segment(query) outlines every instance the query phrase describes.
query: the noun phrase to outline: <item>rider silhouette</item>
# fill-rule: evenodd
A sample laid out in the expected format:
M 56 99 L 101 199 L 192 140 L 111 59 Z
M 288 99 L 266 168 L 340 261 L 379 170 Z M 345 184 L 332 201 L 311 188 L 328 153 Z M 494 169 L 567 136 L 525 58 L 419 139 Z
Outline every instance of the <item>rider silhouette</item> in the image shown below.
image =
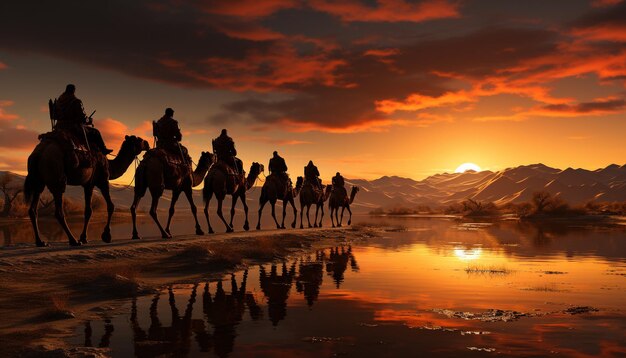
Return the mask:
M 318 169 L 313 163 L 311 159 L 308 164 L 304 168 L 304 176 L 306 181 L 311 184 L 314 188 L 318 189 L 322 189 L 321 179 L 320 181 L 319 176 L 320 174 Z
M 223 162 L 233 169 L 239 174 L 243 174 L 243 164 L 241 160 L 236 157 L 237 153 L 233 139 L 229 137 L 226 129 L 222 129 L 220 136 L 219 136 L 213 140 L 213 148 L 214 152 L 217 156 L 218 160 Z
M 55 102 L 54 113 L 54 117 L 57 121 L 54 129 L 67 131 L 78 138 L 86 138 L 90 142 L 95 143 L 99 150 L 105 155 L 110 154 L 113 150 L 107 149 L 100 133 L 95 127 L 87 126 L 92 124 L 91 118 L 87 117 L 84 111 L 82 101 L 76 97 L 75 93 L 76 87 L 72 84 L 68 84 L 65 90 Z

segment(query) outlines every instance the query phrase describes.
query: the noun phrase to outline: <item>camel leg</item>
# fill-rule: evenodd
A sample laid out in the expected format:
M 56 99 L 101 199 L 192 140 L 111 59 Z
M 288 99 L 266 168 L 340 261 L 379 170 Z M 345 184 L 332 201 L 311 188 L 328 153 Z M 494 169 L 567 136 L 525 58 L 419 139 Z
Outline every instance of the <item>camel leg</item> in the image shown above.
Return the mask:
M 301 200 L 300 205 L 301 208 L 300 213 L 300 220 L 301 222 L 300 229 L 303 229 L 303 219 L 304 209 L 304 205 Z
M 65 232 L 68 238 L 70 246 L 81 246 L 80 242 L 76 241 L 76 240 L 68 226 L 65 217 L 63 207 L 63 193 L 59 192 L 54 192 L 53 194 L 55 206 L 55 216 L 57 220 Z
M 261 224 L 260 223 L 262 215 L 263 208 L 267 202 L 266 200 L 260 200 L 258 212 L 258 222 L 256 228 L 258 230 L 262 229 L 261 228 Z
M 307 206 L 307 215 L 308 227 L 311 228 L 312 228 L 312 226 L 310 222 L 310 218 L 309 215 L 311 204 L 310 204 L 308 205 Z
M 331 223 L 333 228 L 335 227 L 334 216 L 333 217 L 334 210 L 331 206 L 330 209 L 330 213 Z
M 347 224 L 347 225 L 351 225 L 351 219 L 352 213 L 349 205 L 345 208 L 348 210 L 349 214 L 349 218 Z
M 83 244 L 87 244 L 87 231 L 89 224 L 90 219 L 93 211 L 92 208 L 92 204 L 93 186 L 84 186 L 84 202 L 85 200 L 84 209 L 84 225 L 79 241 Z
M 133 226 L 132 239 L 135 240 L 140 239 L 139 235 L 138 234 L 136 222 L 136 209 L 143 195 L 137 192 L 135 192 L 133 202 L 130 208 Z
M 209 207 L 210 201 L 212 197 L 213 193 L 211 192 L 209 192 L 207 197 L 205 199 L 205 204 L 204 211 L 205 217 L 207 221 L 208 226 L 209 234 L 213 234 L 215 232 L 214 231 L 211 226 L 209 216 Z
M 317 222 L 319 209 L 319 205 L 316 204 L 315 216 L 314 221 L 314 227 L 317 228 L 318 226 Z
M 186 197 L 190 205 L 191 210 L 195 221 L 195 225 L 196 235 L 204 235 L 204 234 L 203 230 L 202 230 L 197 217 L 197 208 L 193 200 L 193 194 L 192 189 L 193 188 L 189 187 L 184 190 L 184 192 Z
M 276 224 L 277 229 L 280 229 L 281 227 L 281 226 L 278 222 L 276 218 L 275 211 L 275 207 L 276 201 L 274 200 L 275 201 L 270 201 L 270 204 L 272 209 L 271 213 L 274 220 Z
M 158 205 L 159 200 L 162 193 L 162 191 L 153 190 L 149 190 L 151 191 L 152 200 L 150 210 L 150 215 L 153 219 L 155 222 L 161 233 L 162 237 L 166 239 L 171 237 L 163 228 L 158 219 L 157 211 Z
M 345 208 L 345 206 L 342 206 L 341 209 L 341 213 L 339 222 L 338 227 L 341 227 L 342 226 L 343 216 Z
M 110 229 L 111 220 L 114 212 L 115 207 L 110 195 L 109 186 L 108 181 L 104 181 L 101 185 L 97 185 L 106 203 L 107 207 L 107 221 L 105 226 L 101 235 L 101 240 L 106 243 L 110 243 L 112 239 Z
M 175 213 L 175 205 L 181 193 L 181 191 L 175 188 L 172 192 L 171 204 L 170 204 L 167 223 L 165 228 L 165 232 L 169 235 L 171 236 L 170 225 L 171 225 L 171 221 Z
M 286 216 L 287 204 L 289 203 L 283 200 L 282 203 L 282 209 L 283 207 L 282 214 L 282 222 L 280 226 L 281 229 L 285 229 L 286 228 L 284 224 Z
M 248 231 L 249 229 L 248 214 L 248 206 L 246 202 L 246 198 L 245 193 L 240 196 L 243 206 L 245 215 L 245 222 L 243 227 L 245 231 Z
M 321 214 L 318 226 L 319 227 L 320 227 L 321 229 L 324 215 L 324 207 L 322 202 L 322 205 L 319 206 L 321 210 Z
M 230 213 L 230 221 L 229 225 L 232 229 L 234 226 L 233 222 L 235 213 L 235 208 L 238 198 L 238 197 L 237 193 L 233 193 L 232 196 L 232 203 Z
M 292 228 L 294 228 L 296 227 L 297 219 L 297 211 L 294 198 L 290 198 L 289 201 L 293 209 L 294 217 L 293 221 L 291 225 Z
M 226 227 L 226 233 L 233 232 L 233 230 L 228 224 L 223 215 L 222 208 L 223 202 L 223 198 L 217 198 L 218 202 L 218 206 L 217 211 L 218 216 L 222 221 Z
M 34 230 L 36 246 L 39 247 L 45 247 L 49 245 L 45 242 L 40 239 L 40 231 L 38 225 L 38 210 L 39 202 L 41 194 L 40 190 L 34 190 L 32 198 L 28 212 Z

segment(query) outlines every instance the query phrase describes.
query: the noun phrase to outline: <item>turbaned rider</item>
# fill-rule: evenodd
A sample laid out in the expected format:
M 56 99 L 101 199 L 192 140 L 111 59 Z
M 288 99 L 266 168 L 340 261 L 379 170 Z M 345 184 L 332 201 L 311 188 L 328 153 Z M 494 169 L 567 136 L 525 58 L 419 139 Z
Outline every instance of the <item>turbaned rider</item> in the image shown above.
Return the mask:
M 213 140 L 213 150 L 217 157 L 218 161 L 222 161 L 228 166 L 233 169 L 236 174 L 243 174 L 243 164 L 241 160 L 236 157 L 237 153 L 233 139 L 229 137 L 226 129 L 222 129 L 220 136 L 219 136 Z

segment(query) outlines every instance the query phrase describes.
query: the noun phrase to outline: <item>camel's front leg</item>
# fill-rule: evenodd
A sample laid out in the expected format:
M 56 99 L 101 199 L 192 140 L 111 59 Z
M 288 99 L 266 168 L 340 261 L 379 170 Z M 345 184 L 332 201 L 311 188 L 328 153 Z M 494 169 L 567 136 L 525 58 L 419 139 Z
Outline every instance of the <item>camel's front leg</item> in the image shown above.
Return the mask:
M 306 212 L 307 217 L 308 227 L 311 228 L 312 228 L 312 226 L 310 222 L 310 215 L 309 215 L 311 204 L 310 204 L 308 205 L 307 206 L 307 214 Z
M 92 204 L 93 186 L 89 185 L 83 187 L 84 189 L 84 226 L 81 234 L 79 239 L 80 243 L 85 244 L 87 243 L 87 231 L 92 213 Z
M 110 228 L 112 217 L 115 207 L 110 194 L 109 185 L 108 181 L 106 181 L 98 186 L 107 206 L 107 221 L 102 233 L 101 236 L 102 241 L 109 244 L 112 240 Z
M 135 240 L 141 239 L 140 238 L 138 234 L 136 222 L 136 210 L 143 195 L 135 190 L 133 202 L 130 208 L 132 221 L 133 225 L 132 239 Z
M 159 221 L 158 216 L 157 210 L 160 197 L 162 194 L 163 190 L 155 190 L 151 189 L 150 192 L 151 192 L 152 200 L 150 209 L 149 213 L 155 222 L 161 234 L 162 238 L 166 239 L 171 237 L 163 228 Z
M 324 207 L 323 203 L 320 205 L 319 205 L 321 212 L 321 214 L 318 226 L 319 227 L 320 227 L 321 229 L 324 215 Z
M 42 192 L 38 190 L 34 190 L 30 205 L 28 212 L 34 232 L 36 245 L 38 247 L 45 247 L 49 245 L 40 238 L 40 231 L 38 227 L 38 209 L 41 193 Z
M 276 218 L 275 211 L 276 200 L 270 200 L 270 204 L 272 209 L 272 216 L 274 220 L 278 230 L 279 228 L 280 230 L 281 226 L 278 222 Z M 284 216 L 283 217 L 284 219 Z
M 55 216 L 57 220 L 65 232 L 68 238 L 69 244 L 71 246 L 79 246 L 82 244 L 76 240 L 68 226 L 65 217 L 63 207 L 63 193 L 56 190 L 53 194 L 55 206 Z
M 165 228 L 165 232 L 169 235 L 171 236 L 170 225 L 171 225 L 171 221 L 174 215 L 175 211 L 175 205 L 181 193 L 182 192 L 178 189 L 174 189 L 172 192 L 172 196 L 171 203 L 169 209 L 169 213 L 167 223 Z
M 222 208 L 223 202 L 223 198 L 218 197 L 217 199 L 218 201 L 217 213 L 219 218 L 221 219 L 224 224 L 226 228 L 226 232 L 229 233 L 229 232 L 233 232 L 233 230 L 229 225 L 225 219 L 223 215 Z
M 246 202 L 246 196 L 244 192 L 240 197 L 244 210 L 245 216 L 245 220 L 244 225 L 243 227 L 245 231 L 248 231 L 249 230 L 248 211 L 249 210 L 248 206 Z
M 300 200 L 300 208 L 301 206 L 300 215 L 300 220 L 301 222 L 300 229 L 303 229 L 303 221 L 304 207 L 304 203 L 303 205 L 302 200 Z
M 296 226 L 297 220 L 297 210 L 295 204 L 295 202 L 293 198 L 290 198 L 288 202 L 290 203 L 293 209 L 294 218 L 292 223 L 291 226 L 293 228 L 297 227 Z M 284 221 L 284 216 L 283 219 Z
M 233 193 L 232 196 L 232 203 L 230 213 L 230 221 L 229 225 L 232 229 L 234 227 L 233 222 L 235 213 L 235 209 L 238 198 L 238 197 L 237 193 Z
M 350 225 L 351 225 L 351 219 L 352 213 L 349 205 L 345 208 L 348 210 L 349 214 L 349 218 L 347 224 Z
M 342 225 L 343 217 L 345 208 L 343 205 L 341 208 L 341 213 L 340 218 L 338 222 L 339 222 L 338 227 L 341 227 Z
M 209 214 L 209 205 L 213 195 L 212 191 L 210 191 L 206 194 L 205 199 L 204 213 L 208 226 L 209 234 L 213 234 L 214 232 L 210 223 Z
M 333 228 L 335 227 L 334 216 L 333 217 L 334 210 L 331 206 L 329 209 L 330 209 L 330 213 L 331 223 Z
M 263 208 L 265 205 L 267 201 L 262 199 L 261 199 L 259 203 L 258 216 L 258 222 L 256 228 L 256 230 L 260 230 L 261 228 L 261 223 L 260 225 L 262 214 Z
M 186 197 L 190 205 L 191 210 L 195 221 L 195 225 L 196 235 L 204 235 L 204 234 L 203 230 L 202 230 L 197 217 L 197 208 L 194 202 L 192 189 L 193 188 L 189 187 L 184 190 L 184 192 Z

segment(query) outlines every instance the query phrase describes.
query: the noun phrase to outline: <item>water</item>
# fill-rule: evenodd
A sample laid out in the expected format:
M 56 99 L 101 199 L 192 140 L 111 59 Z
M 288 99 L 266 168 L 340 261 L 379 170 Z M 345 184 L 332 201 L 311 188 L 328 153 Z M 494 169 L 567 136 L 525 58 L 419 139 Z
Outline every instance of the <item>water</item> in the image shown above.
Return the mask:
M 626 356 L 626 229 L 617 227 L 540 226 L 508 222 L 492 224 L 464 224 L 442 219 L 367 219 L 385 225 L 382 238 L 347 246 L 334 247 L 269 265 L 255 266 L 225 276 L 221 281 L 173 285 L 155 295 L 140 297 L 128 302 L 125 313 L 85 323 L 78 327 L 72 344 L 111 347 L 114 356 L 151 357 L 161 355 L 186 356 L 291 356 L 308 357 L 331 356 L 458 356 L 496 354 L 523 356 L 541 355 L 578 356 Z

